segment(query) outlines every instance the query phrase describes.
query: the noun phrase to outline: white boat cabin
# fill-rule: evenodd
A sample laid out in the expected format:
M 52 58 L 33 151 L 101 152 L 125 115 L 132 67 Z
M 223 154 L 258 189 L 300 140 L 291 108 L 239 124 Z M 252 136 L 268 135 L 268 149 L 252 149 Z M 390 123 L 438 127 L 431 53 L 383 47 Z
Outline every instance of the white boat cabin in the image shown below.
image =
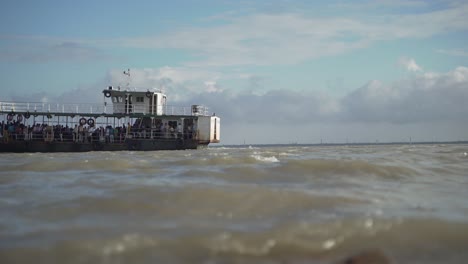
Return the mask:
M 166 105 L 167 99 L 166 95 L 161 92 L 147 91 L 143 91 L 115 90 L 113 86 L 109 86 L 108 89 L 103 90 L 103 93 L 106 98 L 110 98 L 112 102 L 113 110 L 113 114 L 134 114 L 132 113 L 161 115 L 165 114 Z
M 185 111 L 185 107 L 176 111 L 172 106 L 169 110 L 167 104 L 167 98 L 165 94 L 160 91 L 135 91 L 115 89 L 110 85 L 107 89 L 103 90 L 104 96 L 112 101 L 113 114 L 125 114 L 123 115 L 135 114 L 154 115 L 153 117 L 143 117 L 140 121 L 140 126 L 156 129 L 163 127 L 172 128 L 172 130 L 185 134 L 189 131 L 195 132 L 197 140 L 202 144 L 215 143 L 220 142 L 220 118 L 214 114 L 209 114 L 207 107 L 200 105 L 193 105 Z M 154 116 L 164 116 L 163 118 L 158 118 Z

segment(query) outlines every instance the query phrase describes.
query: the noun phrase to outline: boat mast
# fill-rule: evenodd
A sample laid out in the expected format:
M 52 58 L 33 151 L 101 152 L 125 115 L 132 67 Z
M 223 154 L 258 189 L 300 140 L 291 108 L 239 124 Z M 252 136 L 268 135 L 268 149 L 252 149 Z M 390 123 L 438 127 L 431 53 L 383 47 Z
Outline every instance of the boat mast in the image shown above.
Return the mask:
M 126 87 L 128 90 L 130 87 L 131 78 L 130 69 L 126 69 L 128 70 L 126 72 L 124 69 L 123 74 L 127 76 L 127 80 Z

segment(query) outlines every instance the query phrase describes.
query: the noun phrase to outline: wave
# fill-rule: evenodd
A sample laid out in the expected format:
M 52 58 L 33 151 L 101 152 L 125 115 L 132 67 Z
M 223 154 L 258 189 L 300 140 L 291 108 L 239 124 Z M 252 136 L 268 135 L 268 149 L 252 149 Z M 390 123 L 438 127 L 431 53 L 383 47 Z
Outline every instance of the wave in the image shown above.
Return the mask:
M 17 155 L 13 158 L 1 162 L 3 172 L 29 171 L 34 172 L 77 171 L 100 171 L 119 174 L 126 173 L 159 174 L 166 171 L 185 169 L 189 170 L 193 169 L 220 170 L 232 167 L 244 168 L 254 166 L 259 170 L 270 170 L 273 175 L 280 173 L 284 175 L 330 175 L 373 176 L 394 179 L 410 176 L 417 176 L 428 172 L 458 174 L 464 169 L 461 159 L 466 160 L 460 153 L 461 149 L 456 150 L 457 156 L 437 154 L 416 154 L 399 154 L 398 148 L 380 155 L 374 148 L 346 148 L 338 155 L 327 148 L 319 155 L 310 149 L 290 148 L 227 149 L 217 148 L 204 151 L 164 152 L 110 152 L 78 154 L 47 154 Z M 404 151 L 408 150 L 405 146 Z
M 290 147 L 220 148 L 194 151 L 108 152 L 2 155 L 0 162 L 0 210 L 4 217 L 0 218 L 0 263 L 7 263 L 198 263 L 333 263 L 357 252 L 373 248 L 399 263 L 467 263 L 468 229 L 466 199 L 466 168 L 465 146 L 438 146 Z
M 54 243 L 37 246 L 14 246 L 0 249 L 0 258 L 9 263 L 54 263 L 58 262 L 71 263 L 75 260 L 86 263 L 228 263 L 334 263 L 356 253 L 371 249 L 379 251 L 397 263 L 464 263 L 468 258 L 466 247 L 468 240 L 468 224 L 449 222 L 432 219 L 411 219 L 403 220 L 373 219 L 371 226 L 368 219 L 354 219 L 345 221 L 334 221 L 325 223 L 303 222 L 289 222 L 261 232 L 242 232 L 214 230 L 208 232 L 193 230 L 169 237 L 157 231 L 143 233 L 136 231 L 121 230 L 112 234 L 92 234 L 94 230 L 64 230 L 64 236 L 78 232 L 85 234 L 76 239 L 57 239 Z
M 121 186 L 115 185 L 104 194 L 97 194 L 85 196 L 77 196 L 61 201 L 55 201 L 49 204 L 41 204 L 39 209 L 34 208 L 28 212 L 28 216 L 32 216 L 36 219 L 48 219 L 52 217 L 58 221 L 89 215 L 146 215 L 153 220 L 176 219 L 209 219 L 213 217 L 221 219 L 227 218 L 241 220 L 241 219 L 280 218 L 287 216 L 299 216 L 315 211 L 369 203 L 361 199 L 335 195 L 325 195 L 296 189 L 278 188 L 270 188 L 257 185 L 241 184 L 234 184 L 217 186 L 201 184 L 186 185 L 182 187 L 178 186 L 135 186 L 131 188 L 123 184 Z
M 114 173 L 125 173 L 129 170 L 154 170 L 160 168 L 156 163 L 151 163 L 147 160 L 143 159 L 136 159 L 138 160 L 122 158 L 115 159 L 106 157 L 88 156 L 82 156 L 79 158 L 74 157 L 70 158 L 65 157 L 45 156 L 43 157 L 38 157 L 24 161 L 17 161 L 13 163 L 2 166 L 2 172 L 13 172 L 17 171 L 30 172 L 47 172 L 70 171 L 108 171 Z
M 369 175 L 392 179 L 396 179 L 408 176 L 420 175 L 416 170 L 407 167 L 401 166 L 383 165 L 360 160 L 314 159 L 309 160 L 291 160 L 285 163 L 281 163 L 279 167 L 275 170 L 281 173 L 287 174 L 310 175 L 346 175 L 350 176 Z
M 274 156 L 267 156 L 255 155 L 250 156 L 257 160 L 263 162 L 276 163 L 280 161 Z

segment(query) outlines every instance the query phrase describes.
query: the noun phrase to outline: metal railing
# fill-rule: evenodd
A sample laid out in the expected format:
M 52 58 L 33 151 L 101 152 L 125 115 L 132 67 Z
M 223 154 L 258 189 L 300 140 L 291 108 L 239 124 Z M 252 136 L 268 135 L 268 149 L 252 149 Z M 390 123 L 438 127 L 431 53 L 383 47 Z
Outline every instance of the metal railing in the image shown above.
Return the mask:
M 0 131 L 0 144 L 15 141 L 35 141 L 58 142 L 68 142 L 91 143 L 95 142 L 116 143 L 124 143 L 126 139 L 155 140 L 163 140 L 191 139 L 198 140 L 197 131 L 183 132 L 164 130 L 133 128 L 121 128 L 123 127 L 112 128 L 112 132 L 108 133 L 105 129 L 96 129 L 91 131 L 86 128 L 78 131 L 71 128 L 60 126 L 35 126 L 16 129 L 12 132 L 5 128 Z
M 200 105 L 194 105 L 189 107 L 179 106 L 158 106 L 151 109 L 150 107 L 138 105 L 116 106 L 105 104 L 71 104 L 48 103 L 32 102 L 0 102 L 0 112 L 50 112 L 63 113 L 86 114 L 123 114 L 136 113 L 149 114 L 153 113 L 159 115 L 198 115 L 205 116 L 210 115 L 208 107 Z
M 21 102 L 0 102 L 0 111 L 5 112 L 48 112 L 71 113 L 107 113 L 107 109 L 106 105 L 102 104 L 63 104 L 55 103 Z

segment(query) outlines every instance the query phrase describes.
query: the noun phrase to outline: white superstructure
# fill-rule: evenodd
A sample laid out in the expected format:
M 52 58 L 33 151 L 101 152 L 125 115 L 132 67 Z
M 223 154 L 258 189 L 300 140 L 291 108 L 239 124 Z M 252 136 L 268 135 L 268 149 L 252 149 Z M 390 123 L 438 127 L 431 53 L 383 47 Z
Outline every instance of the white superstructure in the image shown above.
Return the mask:
M 142 91 L 116 90 L 111 86 L 109 86 L 108 89 L 103 91 L 105 97 L 111 99 L 113 108 L 113 114 L 130 114 L 134 113 L 145 114 L 161 115 L 165 114 L 166 109 L 167 99 L 166 95 L 160 91 L 156 92 L 152 91 Z
M 208 112 L 208 108 L 202 105 L 193 105 L 190 107 L 173 107 L 167 105 L 167 96 L 161 91 L 140 91 L 128 89 L 122 90 L 110 86 L 103 91 L 104 96 L 110 101 L 112 109 L 112 114 L 123 115 L 143 115 L 143 119 L 152 127 L 160 125 L 166 126 L 170 126 L 173 130 L 183 132 L 190 131 L 194 132 L 198 141 L 203 144 L 220 142 L 220 118 Z

